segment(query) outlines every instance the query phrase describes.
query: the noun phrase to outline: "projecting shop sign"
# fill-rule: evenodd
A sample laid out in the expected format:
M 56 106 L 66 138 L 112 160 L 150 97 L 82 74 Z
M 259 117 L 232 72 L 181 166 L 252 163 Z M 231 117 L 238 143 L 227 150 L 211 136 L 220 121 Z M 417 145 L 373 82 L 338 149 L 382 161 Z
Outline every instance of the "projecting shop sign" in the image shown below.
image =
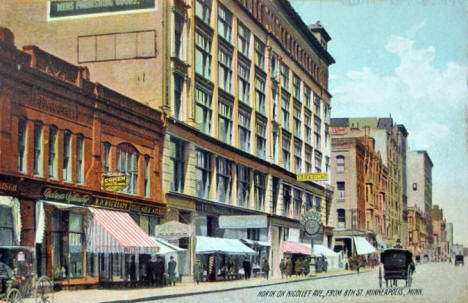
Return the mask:
M 94 14 L 113 13 L 125 11 L 132 11 L 144 9 L 155 9 L 155 0 L 95 0 L 93 1 L 59 1 L 49 2 L 50 7 L 49 12 L 49 18 L 56 18 L 87 15 Z
M 258 228 L 268 228 L 267 220 L 267 216 L 257 215 L 240 215 L 238 216 L 219 216 L 219 228 L 232 229 Z

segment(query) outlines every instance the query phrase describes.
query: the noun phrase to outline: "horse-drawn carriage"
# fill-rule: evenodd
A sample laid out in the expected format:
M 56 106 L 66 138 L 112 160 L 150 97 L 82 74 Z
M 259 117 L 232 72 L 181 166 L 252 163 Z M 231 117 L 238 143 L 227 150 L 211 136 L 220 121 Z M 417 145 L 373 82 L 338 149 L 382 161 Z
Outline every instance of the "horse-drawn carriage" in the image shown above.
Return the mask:
M 47 276 L 37 277 L 34 271 L 35 266 L 34 261 L 34 248 L 21 246 L 0 246 L 0 302 L 17 303 L 22 302 L 49 303 L 53 303 L 53 296 L 54 288 L 53 283 Z
M 390 280 L 390 286 L 397 286 L 397 280 L 406 280 L 406 287 L 411 287 L 413 277 L 412 276 L 415 270 L 415 265 L 413 261 L 413 257 L 411 252 L 407 250 L 401 249 L 388 249 L 381 253 L 381 263 L 383 264 L 384 272 L 383 279 L 384 277 L 386 284 L 388 288 Z M 379 271 L 379 286 L 382 287 L 382 276 L 380 268 Z

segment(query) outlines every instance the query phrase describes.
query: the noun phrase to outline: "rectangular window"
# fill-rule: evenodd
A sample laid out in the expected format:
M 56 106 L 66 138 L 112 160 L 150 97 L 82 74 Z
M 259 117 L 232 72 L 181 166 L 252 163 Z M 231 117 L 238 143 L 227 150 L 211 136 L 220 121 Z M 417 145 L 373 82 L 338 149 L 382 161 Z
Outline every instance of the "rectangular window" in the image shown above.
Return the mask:
M 286 170 L 290 170 L 290 138 L 285 136 L 283 133 L 282 149 L 283 151 L 283 166 Z
M 270 65 L 271 77 L 272 79 L 277 80 L 278 78 L 278 60 L 277 56 L 273 53 L 272 52 L 271 57 Z
M 150 158 L 149 156 L 145 156 L 145 169 L 144 188 L 144 195 L 145 197 L 149 197 L 150 195 Z
M 301 138 L 302 133 L 301 132 L 301 126 L 302 128 L 301 121 L 301 115 L 302 117 L 301 107 L 299 106 L 294 106 L 294 133 L 296 137 Z
M 138 172 L 138 155 L 136 151 L 131 146 L 123 145 L 118 147 L 117 154 L 117 171 L 121 173 L 129 176 L 129 185 L 121 191 L 130 194 L 137 194 Z
M 304 116 L 305 122 L 304 120 L 305 132 L 305 142 L 310 145 L 312 145 L 312 138 L 311 131 L 312 133 L 311 126 L 311 115 L 307 113 L 305 113 Z
M 250 66 L 246 65 L 239 61 L 238 68 L 238 95 L 239 101 L 240 101 L 246 104 L 250 104 Z
M 255 79 L 256 102 L 256 110 L 264 115 L 266 115 L 266 111 L 265 92 L 265 79 L 261 78 L 257 76 Z
M 210 55 L 211 47 L 211 39 L 207 36 L 199 31 L 195 31 L 195 43 L 196 47 L 195 54 L 195 71 L 200 75 L 209 80 L 210 80 L 211 70 L 211 53 Z
M 239 111 L 238 131 L 239 133 L 239 148 L 244 151 L 246 152 L 250 152 L 250 128 L 251 130 L 250 121 L 250 113 L 245 112 L 243 111 Z
M 300 190 L 296 189 L 294 189 L 294 218 L 298 219 L 300 217 L 302 205 L 302 193 Z
M 227 104 L 223 102 L 219 102 L 219 121 L 218 119 L 219 140 L 229 144 L 231 143 L 232 131 L 232 106 Z
M 266 160 L 266 125 L 263 121 L 257 120 L 256 123 L 256 140 L 257 156 L 261 158 Z
M 210 134 L 211 130 L 211 116 L 212 112 L 211 107 L 211 99 L 212 97 L 210 93 L 197 87 L 195 93 L 195 99 L 196 103 L 195 110 L 195 119 L 197 126 L 198 130 L 206 134 Z
M 58 137 L 57 135 L 58 131 L 57 127 L 56 127 L 52 125 L 49 129 L 49 158 L 48 156 L 49 164 L 49 177 L 57 179 L 58 175 L 58 170 L 57 143 Z
M 255 42 L 255 64 L 262 69 L 266 68 L 265 67 L 265 44 L 264 44 L 259 40 L 256 37 Z
M 258 210 L 263 211 L 264 209 L 265 204 L 266 186 L 266 175 L 262 173 L 256 171 L 254 174 L 254 189 L 255 209 Z
M 306 192 L 305 195 L 305 212 L 306 212 L 312 208 L 313 206 L 312 196 L 311 194 Z
M 301 101 L 301 96 L 300 91 L 301 85 L 301 81 L 298 76 L 293 76 L 293 95 L 297 100 Z
M 308 86 L 304 85 L 304 99 L 306 108 L 311 109 L 311 90 Z
M 24 119 L 20 118 L 18 122 L 18 171 L 22 173 L 26 173 L 27 146 L 27 121 Z
M 295 141 L 294 143 L 295 165 L 295 173 L 297 174 L 302 173 L 302 143 L 299 141 Z
M 282 96 L 282 118 L 283 128 L 287 130 L 291 129 L 290 128 L 289 123 L 290 125 L 289 116 L 290 111 L 289 108 L 289 100 L 286 96 Z
M 244 55 L 250 58 L 250 38 L 251 34 L 249 29 L 239 22 L 238 25 L 238 51 Z
M 316 95 L 314 93 L 314 104 L 315 114 L 319 116 L 320 116 L 320 98 Z
M 322 155 L 321 154 L 316 152 L 315 155 L 315 168 L 316 172 L 321 172 L 322 159 Z
M 291 187 L 286 185 L 283 185 L 283 213 L 281 213 L 285 216 L 289 216 L 290 212 L 291 198 L 292 200 L 291 193 Z
M 71 158 L 70 160 L 71 154 L 70 155 L 71 150 L 71 135 L 70 131 L 66 130 L 65 130 L 64 134 L 63 147 L 63 180 L 69 182 L 71 182 Z
M 280 190 L 279 183 L 279 178 L 275 177 L 272 177 L 272 205 L 271 212 L 274 214 L 276 214 L 277 209 L 277 205 L 279 194 L 279 188 Z
M 212 2 L 211 0 L 196 0 L 195 7 L 195 15 L 207 24 L 209 25 L 210 23 L 211 8 Z
M 83 184 L 84 180 L 84 165 L 83 161 L 84 151 L 84 138 L 81 134 L 77 136 L 76 149 L 76 182 L 80 184 Z
M 272 145 L 273 159 L 273 163 L 278 164 L 279 162 L 279 131 L 277 127 L 273 127 L 272 132 Z
M 106 143 L 103 144 L 103 151 L 102 162 L 102 166 L 104 174 L 108 173 L 110 171 L 109 164 L 110 148 L 110 144 L 106 142 Z
M 313 153 L 311 148 L 308 148 L 306 145 L 305 154 L 305 172 L 307 173 L 311 173 L 313 172 L 312 167 L 312 155 Z
M 182 109 L 183 103 L 182 101 L 184 81 L 184 77 L 176 73 L 173 74 L 174 84 L 174 115 L 177 120 L 183 120 L 182 113 Z
M 43 159 L 42 155 L 43 145 L 43 133 L 42 131 L 43 127 L 41 122 L 35 122 L 34 127 L 34 163 L 33 161 L 34 167 L 34 175 L 37 176 L 42 176 L 43 174 L 42 168 L 43 166 Z
M 240 164 L 238 164 L 237 167 L 237 178 L 238 182 L 237 187 L 237 198 L 238 206 L 245 207 L 249 206 L 250 190 L 250 168 L 247 167 Z
M 183 36 L 184 38 L 183 33 L 184 25 L 185 21 L 183 16 L 176 12 L 174 12 L 174 56 L 178 58 L 183 60 Z
M 340 200 L 344 200 L 345 198 L 345 182 L 336 182 L 337 188 L 337 199 Z
M 0 208 L 0 245 L 3 246 L 11 246 L 15 244 L 14 229 L 14 223 L 13 216 L 12 207 L 8 207 L 5 205 L 1 205 Z
M 289 69 L 286 65 L 282 64 L 280 69 L 281 77 L 282 89 L 289 91 Z
M 226 52 L 220 48 L 218 52 L 218 57 L 219 69 L 218 73 L 219 77 L 219 87 L 225 91 L 230 93 L 231 92 L 232 80 L 232 54 Z
M 208 199 L 209 195 L 210 188 L 211 172 L 211 154 L 208 152 L 197 148 L 197 153 L 196 176 L 196 193 L 198 198 Z
M 315 196 L 315 208 L 319 213 L 321 210 L 321 197 L 317 196 Z
M 173 137 L 171 137 L 170 142 L 170 158 L 172 171 L 171 190 L 177 192 L 182 193 L 184 189 L 184 183 L 185 169 L 184 171 L 185 161 L 184 162 L 185 157 L 184 142 Z
M 227 159 L 218 156 L 216 160 L 217 162 L 217 201 L 224 203 L 229 203 L 230 201 L 232 182 L 232 162 Z
M 232 16 L 231 12 L 221 5 L 219 5 L 218 10 L 218 34 L 222 37 L 227 41 L 231 42 L 232 30 Z

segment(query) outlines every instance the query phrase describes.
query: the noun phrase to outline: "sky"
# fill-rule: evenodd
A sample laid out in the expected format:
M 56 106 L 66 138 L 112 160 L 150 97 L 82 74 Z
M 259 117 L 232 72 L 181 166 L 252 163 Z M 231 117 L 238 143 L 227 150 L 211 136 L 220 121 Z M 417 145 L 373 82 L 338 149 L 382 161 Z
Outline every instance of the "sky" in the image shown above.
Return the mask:
M 291 4 L 307 25 L 319 21 L 332 38 L 328 45 L 328 50 L 337 62 L 329 68 L 329 89 L 332 95 L 332 117 L 393 117 L 395 123 L 404 124 L 409 133 L 408 140 L 410 150 L 427 150 L 434 165 L 432 172 L 433 202 L 443 209 L 446 220 L 454 223 L 454 242 L 468 246 L 468 141 L 467 130 L 468 92 L 467 88 L 468 0 L 345 0 L 341 1 L 325 0 L 291 0 Z

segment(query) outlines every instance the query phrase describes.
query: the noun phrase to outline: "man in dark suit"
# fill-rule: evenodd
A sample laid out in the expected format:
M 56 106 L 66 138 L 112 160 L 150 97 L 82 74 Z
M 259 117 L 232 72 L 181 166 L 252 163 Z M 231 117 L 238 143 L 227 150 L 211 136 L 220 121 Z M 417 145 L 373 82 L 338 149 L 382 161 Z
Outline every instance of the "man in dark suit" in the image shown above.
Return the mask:
M 243 262 L 243 266 L 244 270 L 245 279 L 249 279 L 251 274 L 251 265 L 248 259 L 246 257 Z

